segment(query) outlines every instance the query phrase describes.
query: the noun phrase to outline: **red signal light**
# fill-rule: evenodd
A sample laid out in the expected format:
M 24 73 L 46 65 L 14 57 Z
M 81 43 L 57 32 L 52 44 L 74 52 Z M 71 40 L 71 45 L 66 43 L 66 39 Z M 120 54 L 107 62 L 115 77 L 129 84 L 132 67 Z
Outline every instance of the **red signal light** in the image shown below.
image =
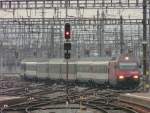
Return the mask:
M 65 32 L 65 35 L 70 35 L 70 33 L 69 32 Z
M 70 30 L 71 32 L 70 27 L 70 23 L 66 23 L 65 26 L 65 34 L 64 32 L 65 36 L 65 39 L 70 39 Z

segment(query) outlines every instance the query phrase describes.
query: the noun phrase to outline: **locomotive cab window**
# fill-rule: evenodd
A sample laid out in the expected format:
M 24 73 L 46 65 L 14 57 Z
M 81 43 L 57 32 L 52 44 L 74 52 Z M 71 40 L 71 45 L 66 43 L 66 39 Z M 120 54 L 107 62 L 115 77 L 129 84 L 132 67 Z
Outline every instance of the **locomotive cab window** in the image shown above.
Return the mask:
M 137 63 L 119 63 L 119 69 L 128 70 L 133 70 L 138 68 L 138 67 Z

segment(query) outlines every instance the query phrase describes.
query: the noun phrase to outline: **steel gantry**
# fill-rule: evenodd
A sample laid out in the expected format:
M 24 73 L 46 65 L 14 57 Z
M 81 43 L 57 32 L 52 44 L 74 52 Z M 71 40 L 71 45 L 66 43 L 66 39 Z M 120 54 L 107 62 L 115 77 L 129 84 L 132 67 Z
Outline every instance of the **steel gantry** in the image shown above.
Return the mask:
M 42 22 L 43 18 L 10 18 L 0 18 L 0 32 L 1 36 L 0 41 L 5 45 L 7 42 L 7 45 L 18 46 L 18 48 L 27 48 L 25 47 L 32 48 L 34 52 L 35 51 L 40 51 L 38 48 L 43 47 L 43 49 L 47 51 L 47 55 L 48 54 L 52 57 L 62 57 L 63 55 L 63 28 L 64 24 L 66 21 L 72 24 L 72 40 L 74 43 L 74 49 L 73 53 L 76 55 L 78 52 L 84 54 L 85 50 L 88 49 L 96 49 L 101 52 L 102 51 L 104 52 L 103 53 L 99 53 L 105 55 L 104 50 L 105 48 L 109 48 L 110 47 L 115 49 L 115 45 L 116 41 L 119 45 L 119 40 L 115 38 L 116 36 L 120 37 L 120 25 L 125 28 L 123 30 L 125 39 L 123 40 L 131 44 L 126 44 L 126 46 L 130 46 L 132 48 L 136 48 L 137 53 L 140 49 L 140 45 L 141 46 L 139 43 L 141 40 L 142 35 L 141 31 L 142 27 L 142 19 L 123 19 L 117 18 L 119 19 L 96 18 L 98 19 L 92 18 L 84 18 L 80 19 L 74 18 L 56 18 L 58 19 L 52 18 L 44 18 L 44 27 Z M 81 46 L 77 53 L 76 49 L 76 44 L 78 44 L 80 43 L 82 47 Z M 92 46 L 94 42 L 98 46 L 92 47 Z M 130 42 L 134 42 L 133 46 Z M 119 50 L 120 47 L 119 47 L 115 50 Z M 147 20 L 147 26 L 149 23 L 148 22 Z M 134 40 L 130 38 L 132 38 L 133 36 Z M 100 38 L 103 36 L 103 39 Z M 91 48 L 87 48 L 90 47 L 91 45 Z M 27 55 L 29 54 L 24 54 Z M 85 55 L 80 55 L 83 56 Z
M 138 9 L 143 7 L 142 2 L 143 4 L 142 0 L 0 0 L 0 9 L 39 9 L 43 8 L 43 7 L 47 9 L 59 7 L 57 8 L 66 8 L 66 7 L 71 9 L 74 8 L 78 8 L 83 7 L 81 8 L 91 9 L 96 8 L 94 9 L 105 8 L 109 8 L 113 9 L 115 8 L 119 9 L 126 8 L 131 8 L 135 9 L 136 8 Z

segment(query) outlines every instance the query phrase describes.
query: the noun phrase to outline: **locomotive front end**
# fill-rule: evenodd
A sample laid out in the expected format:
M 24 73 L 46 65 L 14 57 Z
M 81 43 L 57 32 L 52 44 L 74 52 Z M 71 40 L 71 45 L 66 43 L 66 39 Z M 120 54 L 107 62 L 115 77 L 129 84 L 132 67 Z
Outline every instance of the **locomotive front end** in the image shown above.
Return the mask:
M 138 86 L 140 82 L 141 72 L 140 74 L 139 63 L 132 57 L 126 56 L 124 57 L 119 60 L 118 61 L 117 67 L 116 70 L 117 81 L 117 85 L 121 87 L 134 88 Z

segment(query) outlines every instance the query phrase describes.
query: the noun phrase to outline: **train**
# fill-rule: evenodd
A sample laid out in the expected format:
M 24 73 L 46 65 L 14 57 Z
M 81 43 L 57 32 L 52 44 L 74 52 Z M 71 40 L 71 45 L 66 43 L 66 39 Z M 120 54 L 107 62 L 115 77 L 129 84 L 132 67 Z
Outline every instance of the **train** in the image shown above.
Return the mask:
M 140 75 L 139 66 L 138 68 L 139 63 L 132 57 L 128 55 L 128 59 L 127 60 L 127 56 L 123 55 L 116 60 L 110 61 L 110 59 L 96 59 L 98 58 L 90 59 L 90 58 L 86 60 L 85 59 L 75 60 L 69 60 L 68 73 L 68 78 L 67 80 L 66 73 L 66 60 L 64 59 L 39 59 L 37 58 L 25 59 L 21 61 L 21 77 L 29 79 L 31 79 L 38 80 L 36 79 L 43 80 L 58 81 L 63 81 L 65 82 L 66 80 L 71 83 L 85 83 L 93 85 L 109 85 L 115 87 L 119 86 L 121 84 L 126 83 L 129 77 L 131 81 L 131 83 L 130 88 L 132 86 L 136 86 L 139 84 L 140 80 Z M 133 70 L 129 68 L 129 69 L 123 69 L 124 67 L 122 66 L 126 66 L 126 68 L 129 66 L 132 68 L 132 66 L 135 66 Z M 124 85 L 120 86 L 123 87 L 123 86 Z M 125 61 L 124 59 L 125 56 Z
M 109 78 L 108 78 L 111 85 L 120 88 L 118 87 L 125 88 L 133 88 L 137 87 L 140 83 L 140 79 L 142 76 L 140 69 L 141 67 L 139 60 L 134 56 L 130 53 L 125 53 L 121 55 L 116 59 L 111 61 L 110 61 L 108 65 L 108 74 Z

